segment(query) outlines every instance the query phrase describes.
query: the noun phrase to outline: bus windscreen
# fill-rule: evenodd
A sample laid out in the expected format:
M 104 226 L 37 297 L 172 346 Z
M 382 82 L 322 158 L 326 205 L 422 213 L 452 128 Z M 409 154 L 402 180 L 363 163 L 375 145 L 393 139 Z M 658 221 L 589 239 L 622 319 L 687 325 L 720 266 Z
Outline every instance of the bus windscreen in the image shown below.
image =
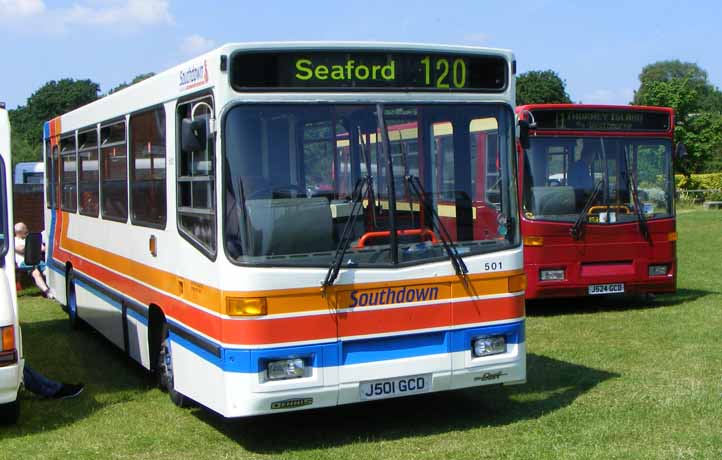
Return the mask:
M 232 87 L 238 91 L 283 91 L 364 90 L 373 91 L 394 90 L 448 92 L 472 91 L 499 92 L 506 89 L 508 82 L 508 65 L 506 59 L 500 56 L 482 56 L 470 54 L 450 54 L 407 52 L 311 52 L 295 51 L 291 52 L 238 52 L 231 56 L 230 79 Z

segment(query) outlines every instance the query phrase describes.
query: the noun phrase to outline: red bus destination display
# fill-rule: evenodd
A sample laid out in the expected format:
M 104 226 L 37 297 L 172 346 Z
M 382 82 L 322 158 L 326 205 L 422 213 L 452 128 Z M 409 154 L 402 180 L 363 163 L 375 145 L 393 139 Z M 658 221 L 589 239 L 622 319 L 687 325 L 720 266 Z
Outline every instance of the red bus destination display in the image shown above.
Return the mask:
M 532 110 L 533 120 L 536 124 L 536 130 L 580 130 L 613 131 L 668 131 L 670 127 L 670 115 L 666 112 L 658 112 L 642 110 L 625 110 L 591 109 L 576 110 L 560 109 L 541 109 L 539 110 Z
M 281 91 L 286 90 L 365 90 L 376 91 L 393 90 L 454 92 L 459 91 L 474 91 L 499 92 L 506 89 L 508 80 L 508 63 L 503 57 L 453 53 L 449 54 L 410 52 L 333 52 L 239 52 L 231 55 L 230 78 L 233 88 L 238 91 L 263 90 Z

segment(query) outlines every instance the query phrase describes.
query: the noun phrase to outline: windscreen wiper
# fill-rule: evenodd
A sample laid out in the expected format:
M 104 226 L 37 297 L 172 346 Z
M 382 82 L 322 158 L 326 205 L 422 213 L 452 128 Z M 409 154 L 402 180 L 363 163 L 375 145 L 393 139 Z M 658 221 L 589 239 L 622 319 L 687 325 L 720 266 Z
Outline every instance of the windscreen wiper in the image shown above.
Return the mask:
M 432 228 L 436 230 L 440 237 L 445 250 L 452 264 L 457 275 L 465 279 L 468 269 L 458 252 L 455 244 L 451 238 L 446 227 L 439 217 L 435 210 L 428 201 L 421 182 L 418 177 L 411 175 L 406 175 L 405 180 L 410 185 L 410 189 L 417 195 L 419 201 L 426 211 L 431 217 Z
M 364 185 L 367 194 L 371 191 L 372 183 L 372 177 L 368 175 L 359 178 L 354 187 L 351 212 L 341 235 L 340 241 L 328 270 L 325 278 L 322 284 L 322 291 L 325 293 L 326 288 L 332 285 L 338 276 L 345 254 L 351 242 L 353 235 L 353 231 L 360 209 L 363 209 Z
M 586 201 L 582 210 L 570 230 L 571 237 L 575 240 L 579 240 L 583 236 L 584 226 L 587 220 L 587 214 L 591 206 L 598 196 L 602 189 L 603 180 L 601 180 L 596 183 L 594 188 L 588 199 Z
M 639 200 L 637 184 L 633 174 L 628 172 L 632 185 L 632 195 L 634 203 L 635 210 L 638 217 L 639 227 L 642 234 L 645 240 L 646 240 L 652 245 L 652 241 L 647 222 L 641 209 Z

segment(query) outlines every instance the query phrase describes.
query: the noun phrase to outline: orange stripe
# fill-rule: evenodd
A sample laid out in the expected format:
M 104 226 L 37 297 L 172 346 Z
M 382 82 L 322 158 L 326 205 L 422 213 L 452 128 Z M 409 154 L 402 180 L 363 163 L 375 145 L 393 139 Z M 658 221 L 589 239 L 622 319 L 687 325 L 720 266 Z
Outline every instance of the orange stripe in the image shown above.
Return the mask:
M 414 287 L 435 287 L 439 289 L 436 300 L 509 293 L 508 282 L 509 277 L 523 274 L 523 269 L 482 274 L 468 275 L 470 282 L 466 285 L 457 275 L 450 276 L 377 282 L 361 284 L 330 286 L 324 295 L 319 287 L 312 287 L 254 291 L 225 291 L 132 260 L 68 237 L 67 213 L 61 212 L 57 224 L 61 227 L 60 236 L 60 245 L 56 242 L 56 246 L 123 275 L 139 280 L 165 293 L 173 295 L 215 312 L 225 314 L 226 297 L 240 298 L 263 297 L 267 300 L 268 315 L 316 311 L 349 307 L 351 304 L 350 295 L 352 291 L 372 293 L 389 288 Z

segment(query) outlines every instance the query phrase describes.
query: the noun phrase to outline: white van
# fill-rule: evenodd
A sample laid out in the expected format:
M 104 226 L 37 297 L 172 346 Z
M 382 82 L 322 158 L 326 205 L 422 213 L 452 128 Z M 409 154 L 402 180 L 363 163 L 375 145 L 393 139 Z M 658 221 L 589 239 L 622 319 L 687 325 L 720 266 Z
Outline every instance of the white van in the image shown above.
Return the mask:
M 10 129 L 8 113 L 0 102 L 0 337 L 0 422 L 11 423 L 16 421 L 19 415 L 18 393 L 22 379 L 24 362 L 22 350 L 22 343 L 18 317 L 18 310 L 15 279 L 14 234 L 12 230 L 13 215 L 12 210 L 12 183 L 10 149 Z

